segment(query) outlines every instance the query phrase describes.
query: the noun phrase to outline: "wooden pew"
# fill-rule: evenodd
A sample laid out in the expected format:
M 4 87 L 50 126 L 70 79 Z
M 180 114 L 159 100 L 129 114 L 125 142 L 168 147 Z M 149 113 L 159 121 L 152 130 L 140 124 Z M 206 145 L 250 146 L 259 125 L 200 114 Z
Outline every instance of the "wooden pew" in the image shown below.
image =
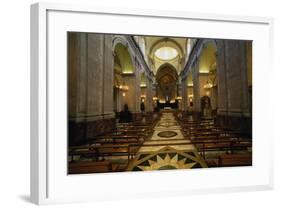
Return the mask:
M 109 134 L 105 134 L 107 135 L 102 135 L 98 136 L 90 137 L 86 140 L 86 143 L 96 143 L 100 141 L 102 141 L 110 143 L 125 143 L 129 141 L 134 141 L 138 143 L 140 143 L 144 141 L 144 138 L 138 135 L 123 135 Z
M 68 164 L 68 174 L 76 174 L 91 173 L 95 173 L 108 172 L 115 171 L 115 169 L 111 162 L 109 161 L 102 161 L 86 162 L 82 161 L 84 162 L 73 162 Z
M 251 153 L 249 154 L 224 154 L 219 156 L 218 165 L 220 167 L 238 166 L 248 166 L 252 165 L 252 155 Z
M 131 145 L 129 144 L 125 144 L 119 145 L 121 144 L 106 143 L 108 144 L 98 145 L 86 145 L 69 147 L 68 155 L 71 157 L 71 161 L 73 161 L 74 156 L 80 156 L 91 157 L 95 158 L 96 161 L 103 160 L 107 157 L 121 156 L 125 156 L 128 158 L 128 162 L 130 160 L 132 153 L 136 152 L 139 149 L 134 147 L 129 146 Z M 137 145 L 137 147 L 141 145 L 136 143 L 131 143 Z
M 128 124 L 126 125 L 120 125 L 117 127 L 117 131 L 135 131 L 144 132 L 144 134 L 145 134 L 147 138 L 151 136 L 153 132 L 153 130 L 152 126 L 146 125 L 138 125 Z
M 237 140 L 237 141 L 229 139 L 217 139 L 212 140 L 207 140 L 193 141 L 193 142 L 197 149 L 199 153 L 201 153 L 202 156 L 205 160 L 206 158 L 206 154 L 207 152 L 216 151 L 230 151 L 232 154 L 234 151 L 241 150 L 247 150 L 247 148 L 252 147 L 252 142 L 248 141 L 244 141 Z
M 114 129 L 116 130 L 109 131 L 97 136 L 97 137 L 112 136 L 112 137 L 115 136 L 135 136 L 139 137 L 139 138 L 144 140 L 148 137 L 149 133 L 149 132 L 144 129 Z

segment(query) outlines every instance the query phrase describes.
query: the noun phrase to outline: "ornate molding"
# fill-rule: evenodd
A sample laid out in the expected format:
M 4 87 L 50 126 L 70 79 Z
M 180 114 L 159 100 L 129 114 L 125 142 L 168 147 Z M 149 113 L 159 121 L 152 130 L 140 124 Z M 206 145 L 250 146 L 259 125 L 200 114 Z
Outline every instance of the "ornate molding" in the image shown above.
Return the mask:
M 130 46 L 135 52 L 136 57 L 139 63 L 145 71 L 148 79 L 150 79 L 150 81 L 153 81 L 153 76 L 154 76 L 152 71 L 149 68 L 143 56 L 143 54 L 142 54 L 140 49 L 133 38 L 130 36 L 125 36 Z

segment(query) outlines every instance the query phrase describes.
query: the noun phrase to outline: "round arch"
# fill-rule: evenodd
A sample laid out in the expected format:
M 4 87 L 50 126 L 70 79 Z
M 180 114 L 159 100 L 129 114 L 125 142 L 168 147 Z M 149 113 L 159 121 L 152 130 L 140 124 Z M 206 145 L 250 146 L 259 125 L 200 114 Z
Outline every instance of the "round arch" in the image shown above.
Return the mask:
M 171 64 L 170 63 L 166 63 L 162 65 L 161 65 L 158 70 L 156 76 L 156 80 L 160 78 L 159 77 L 163 76 L 163 74 L 167 74 L 168 72 L 176 81 L 178 78 L 178 76 L 176 68 Z
M 214 41 L 207 41 L 209 42 L 205 42 L 200 54 L 199 59 L 199 72 L 202 73 L 209 73 L 212 69 L 212 67 L 216 61 L 217 46 Z
M 121 43 L 117 43 L 114 48 L 114 54 L 116 57 L 115 59 L 119 61 L 118 65 L 119 64 L 121 68 L 121 72 L 125 74 L 127 74 L 134 73 L 135 71 L 133 62 L 130 54 L 127 47 L 125 46 Z
M 176 69 L 171 64 L 167 63 L 160 67 L 158 71 L 157 70 L 156 78 L 158 85 L 158 89 L 157 87 L 158 92 L 157 93 L 158 95 L 160 100 L 164 101 L 169 102 L 176 99 L 178 93 L 177 90 L 178 90 L 177 87 L 178 75 Z
M 199 63 L 200 89 L 200 98 L 204 98 L 208 97 L 209 101 L 208 100 L 210 108 L 213 112 L 206 111 L 202 109 L 202 104 L 201 107 L 201 112 L 205 113 L 208 112 L 205 116 L 210 116 L 211 114 L 215 115 L 218 104 L 218 93 L 217 72 L 217 45 L 216 41 L 212 40 L 207 40 L 203 42 L 203 46 L 199 57 Z

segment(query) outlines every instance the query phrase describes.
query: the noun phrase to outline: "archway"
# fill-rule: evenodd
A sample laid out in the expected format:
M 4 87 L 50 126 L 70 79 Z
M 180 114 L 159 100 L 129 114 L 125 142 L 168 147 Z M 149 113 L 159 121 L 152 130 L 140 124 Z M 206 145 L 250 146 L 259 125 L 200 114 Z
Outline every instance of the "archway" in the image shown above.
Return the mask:
M 115 56 L 116 54 L 118 61 L 119 59 L 119 66 L 120 64 L 122 74 L 133 74 L 135 70 L 134 71 L 134 66 L 129 52 L 127 47 L 120 43 L 117 43 L 114 49 Z
M 210 105 L 212 110 L 212 114 L 216 114 L 218 99 L 218 94 L 217 73 L 217 56 L 216 58 L 217 48 L 215 42 L 211 41 L 207 42 L 206 42 L 202 50 L 199 60 L 199 72 L 200 94 L 200 98 L 202 98 L 206 96 L 210 98 Z M 201 111 L 202 113 L 202 108 Z
M 130 80 L 126 80 L 127 75 L 135 77 L 134 76 L 134 71 L 135 71 L 132 60 L 127 47 L 120 43 L 115 44 L 114 53 L 114 84 L 113 88 L 114 88 L 113 94 L 114 106 L 114 111 L 117 113 L 121 111 L 123 107 L 124 104 L 128 104 L 129 108 L 131 108 L 135 105 L 133 97 L 134 97 L 134 92 L 132 88 L 129 92 L 129 85 L 131 82 Z
M 157 91 L 157 93 L 159 101 L 160 108 L 166 107 L 177 108 L 177 95 L 178 97 L 177 87 L 178 75 L 176 69 L 170 64 L 163 64 L 158 70 L 156 76 L 156 80 L 158 84 Z

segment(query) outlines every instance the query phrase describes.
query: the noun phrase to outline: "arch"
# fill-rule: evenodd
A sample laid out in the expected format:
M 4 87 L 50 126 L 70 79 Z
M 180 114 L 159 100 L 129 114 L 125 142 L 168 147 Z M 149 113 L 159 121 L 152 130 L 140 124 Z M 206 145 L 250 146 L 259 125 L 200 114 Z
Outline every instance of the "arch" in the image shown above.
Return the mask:
M 216 61 L 216 55 L 217 49 L 216 45 L 213 41 L 209 41 L 205 43 L 201 51 L 199 58 L 199 72 L 202 73 L 208 73 L 211 71 L 212 67 Z
M 168 63 L 172 64 L 177 70 L 179 74 L 183 66 L 185 58 L 185 54 L 186 50 L 184 42 L 181 41 L 186 41 L 185 39 L 166 37 L 162 38 L 158 37 L 150 46 L 148 49 L 148 57 L 150 61 L 150 66 L 155 76 L 156 74 L 159 69 L 163 64 Z M 161 52 L 161 48 L 163 49 Z
M 199 68 L 200 90 L 200 96 L 202 97 L 206 97 L 206 96 L 210 98 L 210 107 L 214 114 L 216 114 L 217 104 L 218 106 L 218 101 L 217 70 L 217 45 L 216 41 L 207 39 L 209 40 L 204 41 L 203 44 L 199 58 Z M 202 112 L 202 107 L 201 110 Z
M 178 78 L 178 76 L 176 68 L 171 64 L 169 63 L 164 63 L 166 64 L 162 64 L 159 68 L 156 75 L 156 80 L 157 80 L 162 76 L 164 75 L 162 74 L 166 74 L 169 73 L 176 81 Z
M 134 61 L 131 49 L 128 47 L 128 43 L 124 37 L 117 36 L 113 41 L 113 45 L 114 65 L 114 75 L 113 96 L 113 102 L 114 110 L 116 113 L 121 111 L 124 103 L 124 92 L 119 88 L 125 84 L 124 76 L 122 75 L 127 74 L 134 74 L 135 70 L 135 68 L 133 62 Z
M 178 90 L 177 87 L 178 75 L 176 70 L 173 65 L 172 65 L 168 63 L 166 64 L 165 64 L 157 71 L 156 78 L 158 84 L 157 93 L 158 95 L 160 100 L 164 101 L 169 102 L 176 99 L 178 93 L 177 90 Z
M 121 68 L 121 72 L 125 74 L 127 74 L 134 73 L 135 71 L 131 56 L 128 50 L 128 48 L 121 43 L 117 43 L 115 46 L 114 51 L 115 58 L 116 62 L 114 62 L 118 65 L 119 64 Z M 116 65 L 115 68 L 117 68 Z
M 126 40 L 125 36 L 121 36 L 118 35 L 114 36 L 114 38 L 112 42 L 112 49 L 114 54 L 114 51 L 117 45 L 120 44 L 121 44 L 128 49 L 128 51 L 133 61 L 133 56 L 134 58 L 135 54 L 133 50 L 130 46 L 129 42 Z

